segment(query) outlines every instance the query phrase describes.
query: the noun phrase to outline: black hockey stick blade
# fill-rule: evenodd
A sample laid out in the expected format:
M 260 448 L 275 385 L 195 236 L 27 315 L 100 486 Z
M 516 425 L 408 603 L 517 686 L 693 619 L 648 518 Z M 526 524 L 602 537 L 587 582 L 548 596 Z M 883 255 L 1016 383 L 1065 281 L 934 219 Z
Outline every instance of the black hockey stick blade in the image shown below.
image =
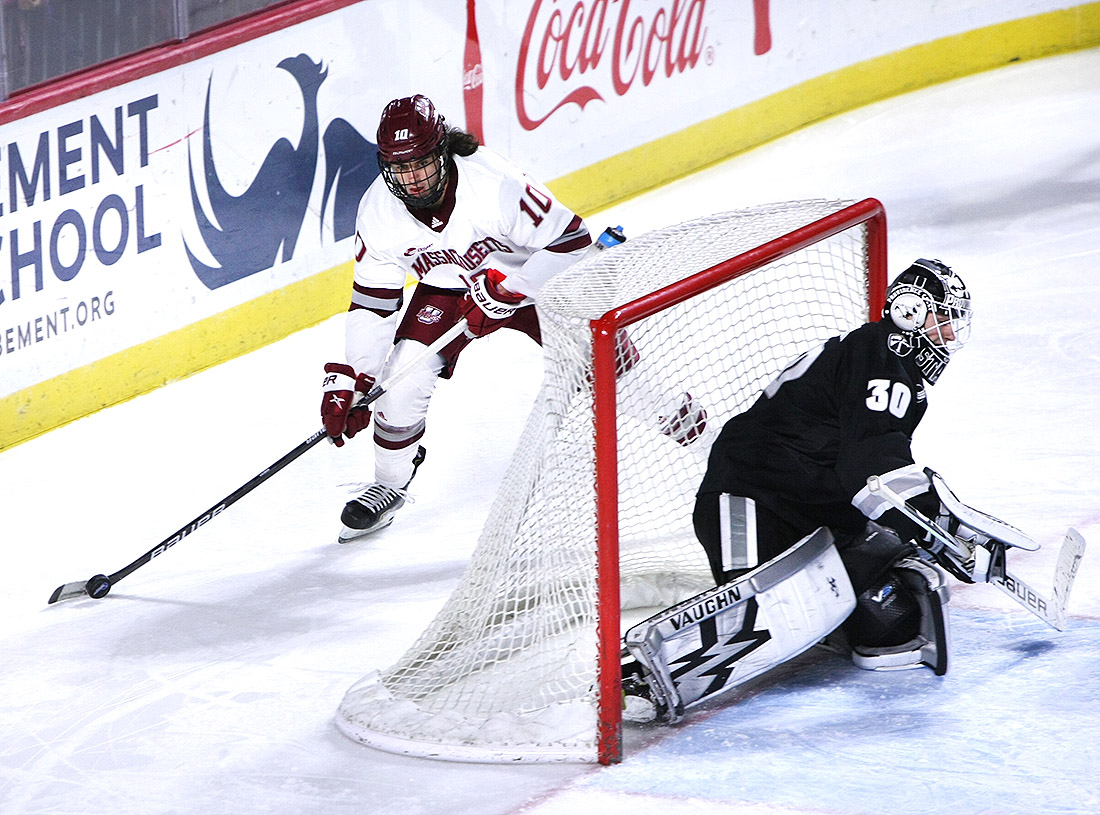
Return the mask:
M 320 429 L 277 461 L 259 473 L 246 483 L 169 536 L 143 555 L 118 571 L 108 575 L 95 575 L 87 580 L 63 584 L 52 593 L 47 602 L 51 604 L 83 596 L 99 599 L 107 595 L 113 585 L 170 548 L 197 529 L 208 522 L 242 497 L 250 492 L 322 440 L 328 437 L 325 429 Z
M 82 596 L 89 595 L 86 588 L 88 581 L 77 581 L 79 582 L 67 583 L 58 587 L 49 598 L 48 603 L 52 604 Z
M 83 596 L 99 599 L 107 595 L 113 585 L 170 548 L 192 532 L 209 521 L 328 436 L 322 428 L 253 478 L 134 561 L 111 575 L 96 575 L 86 581 L 80 581 L 63 584 L 51 594 L 48 605 Z M 451 342 L 463 334 L 468 325 L 464 317 L 424 349 L 420 355 L 408 361 L 405 366 L 391 374 L 373 388 L 355 407 L 366 407 L 378 399 L 396 382 L 403 378 L 419 364 L 432 355 L 440 352 Z

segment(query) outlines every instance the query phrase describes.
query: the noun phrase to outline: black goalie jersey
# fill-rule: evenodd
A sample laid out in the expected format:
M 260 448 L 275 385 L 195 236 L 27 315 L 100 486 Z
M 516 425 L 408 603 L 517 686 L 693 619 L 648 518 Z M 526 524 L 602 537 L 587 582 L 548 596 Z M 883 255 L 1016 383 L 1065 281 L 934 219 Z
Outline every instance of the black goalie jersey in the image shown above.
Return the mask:
M 913 464 L 910 440 L 927 407 L 925 383 L 901 336 L 889 321 L 869 323 L 808 352 L 787 367 L 748 410 L 728 421 L 713 447 L 699 494 L 727 493 L 750 498 L 781 516 L 803 536 L 820 526 L 857 534 L 868 520 L 852 503 L 871 475 L 879 475 Z

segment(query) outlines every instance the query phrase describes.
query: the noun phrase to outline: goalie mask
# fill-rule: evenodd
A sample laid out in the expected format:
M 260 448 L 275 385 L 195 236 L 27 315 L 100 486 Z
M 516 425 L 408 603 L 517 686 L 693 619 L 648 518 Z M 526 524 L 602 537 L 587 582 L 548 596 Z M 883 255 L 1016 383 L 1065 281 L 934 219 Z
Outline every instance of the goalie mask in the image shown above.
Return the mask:
M 434 206 L 442 199 L 447 185 L 449 154 L 447 148 L 447 131 L 444 120 L 427 97 L 420 94 L 391 101 L 383 111 L 377 133 L 378 163 L 385 182 L 393 195 L 410 207 L 423 208 Z
M 902 357 L 913 351 L 918 367 L 929 384 L 935 383 L 952 355 L 969 340 L 971 309 L 970 295 L 960 276 L 939 260 L 918 259 L 895 279 L 887 291 L 883 317 L 889 317 L 901 334 L 891 337 L 891 347 Z

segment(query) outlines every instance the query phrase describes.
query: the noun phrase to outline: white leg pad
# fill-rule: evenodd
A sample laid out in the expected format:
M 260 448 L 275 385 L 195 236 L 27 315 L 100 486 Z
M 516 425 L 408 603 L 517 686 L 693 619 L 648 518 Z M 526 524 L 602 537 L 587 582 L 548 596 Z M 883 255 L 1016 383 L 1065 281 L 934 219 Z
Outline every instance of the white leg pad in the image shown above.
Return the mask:
M 732 688 L 804 652 L 839 626 L 856 606 L 854 593 L 830 532 L 822 527 L 786 552 L 730 583 L 697 595 L 629 629 L 624 638 L 627 649 L 642 665 L 655 699 L 668 710 L 668 721 L 678 721 L 686 710 L 708 698 Z

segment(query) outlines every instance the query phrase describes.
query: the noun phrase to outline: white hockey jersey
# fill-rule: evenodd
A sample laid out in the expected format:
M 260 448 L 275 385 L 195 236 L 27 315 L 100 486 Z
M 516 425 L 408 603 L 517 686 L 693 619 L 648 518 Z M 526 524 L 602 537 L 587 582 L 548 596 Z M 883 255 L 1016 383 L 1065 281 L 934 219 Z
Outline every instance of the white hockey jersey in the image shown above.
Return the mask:
M 402 289 L 408 275 L 425 284 L 444 289 L 465 290 L 474 274 L 492 267 L 504 272 L 508 289 L 533 298 L 548 278 L 577 260 L 591 241 L 583 221 L 557 200 L 547 188 L 527 177 L 517 166 L 483 146 L 471 156 L 453 156 L 457 179 L 437 208 L 414 214 L 388 190 L 382 177 L 377 178 L 361 200 L 357 216 L 355 244 L 355 281 L 357 290 Z

